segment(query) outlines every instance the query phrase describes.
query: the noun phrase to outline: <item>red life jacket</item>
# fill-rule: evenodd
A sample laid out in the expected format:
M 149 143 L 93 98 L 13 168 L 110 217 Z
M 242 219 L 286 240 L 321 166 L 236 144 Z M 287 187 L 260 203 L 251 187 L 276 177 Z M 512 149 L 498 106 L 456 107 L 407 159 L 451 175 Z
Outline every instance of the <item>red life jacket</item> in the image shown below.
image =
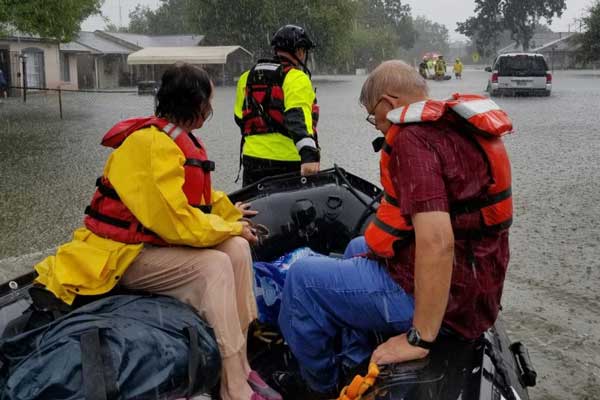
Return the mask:
M 411 221 L 401 214 L 397 201 L 397 195 L 392 182 L 388 166 L 391 158 L 392 145 L 396 136 L 401 133 L 404 124 L 435 121 L 445 118 L 462 120 L 461 131 L 471 136 L 478 145 L 488 162 L 490 174 L 492 179 L 484 197 L 450 204 L 451 215 L 473 212 L 479 210 L 481 214 L 481 224 L 479 232 L 466 233 L 472 235 L 508 229 L 512 222 L 511 172 L 509 159 L 503 143 L 500 137 L 512 132 L 512 122 L 506 113 L 490 99 L 477 95 L 468 95 L 454 94 L 450 100 L 444 101 L 427 100 L 396 109 L 387 114 L 387 118 L 394 124 L 386 134 L 380 161 L 380 172 L 384 195 L 375 217 L 366 229 L 365 238 L 370 249 L 379 256 L 389 258 L 394 256 L 394 245 L 412 237 L 413 231 Z
M 186 196 L 190 205 L 199 209 L 205 213 L 211 213 L 211 184 L 210 173 L 215 167 L 214 162 L 208 160 L 206 151 L 200 139 L 164 119 L 156 117 L 141 117 L 128 119 L 118 123 L 106 133 L 102 141 L 102 145 L 114 148 L 119 147 L 127 137 L 138 130 L 153 126 L 161 130 L 171 138 L 183 153 L 186 159 L 184 166 L 185 179 L 182 189 Z M 84 220 L 86 227 L 97 235 L 124 243 L 136 243 L 145 242 L 162 245 L 166 244 L 159 236 L 144 227 L 122 202 L 108 179 L 104 176 L 97 179 L 97 189 L 93 196 L 91 203 L 85 210 L 86 216 Z
M 245 98 L 242 111 L 242 136 L 279 132 L 289 137 L 287 130 L 284 124 L 284 112 L 285 114 L 283 83 L 287 74 L 293 67 L 288 63 L 283 63 L 279 60 L 259 60 L 257 64 L 251 69 L 248 75 L 245 91 Z M 319 107 L 315 98 L 312 108 L 312 120 L 313 130 L 316 138 L 319 115 Z

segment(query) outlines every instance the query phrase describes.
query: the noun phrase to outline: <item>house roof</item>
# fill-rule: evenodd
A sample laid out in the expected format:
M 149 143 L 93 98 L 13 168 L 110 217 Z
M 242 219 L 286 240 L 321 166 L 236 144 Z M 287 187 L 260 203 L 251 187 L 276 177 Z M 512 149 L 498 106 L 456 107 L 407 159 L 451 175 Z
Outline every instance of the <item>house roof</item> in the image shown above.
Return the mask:
M 532 51 L 536 51 L 545 46 L 549 43 L 559 40 L 572 35 L 572 33 L 566 32 L 546 32 L 542 33 L 535 33 L 530 42 L 530 48 Z M 499 54 L 520 52 L 523 51 L 522 45 L 517 45 L 513 43 L 497 51 Z
M 111 54 L 128 54 L 135 50 L 102 37 L 93 32 L 80 31 L 74 41 L 74 42 L 84 46 L 89 49 L 94 53 Z
M 72 41 L 73 42 L 64 43 L 60 43 L 59 45 L 59 49 L 61 52 L 74 53 L 89 53 L 93 50 L 80 44 L 76 42 Z
M 14 29 L 9 29 L 12 27 L 9 27 L 7 36 L 0 36 L 0 40 L 15 41 L 39 42 L 50 42 L 55 43 L 58 41 L 54 39 L 43 38 L 36 34 L 23 33 Z
M 195 47 L 151 47 L 145 48 L 129 55 L 128 60 L 128 64 L 172 64 L 176 62 L 183 62 L 202 65 L 211 64 L 225 64 L 229 55 L 235 52 L 241 52 L 245 54 L 249 57 L 252 57 L 252 53 L 240 46 L 199 46 Z
M 120 33 L 101 31 L 96 31 L 97 34 L 108 39 L 116 40 L 118 43 L 135 48 L 137 50 L 148 47 L 180 47 L 197 46 L 204 39 L 204 35 L 164 35 L 156 36 L 128 33 Z
M 545 44 L 542 46 L 535 49 L 535 51 L 539 52 L 558 51 L 572 51 L 578 49 L 581 45 L 575 40 L 573 40 L 577 34 L 575 33 L 570 33 L 563 37 Z

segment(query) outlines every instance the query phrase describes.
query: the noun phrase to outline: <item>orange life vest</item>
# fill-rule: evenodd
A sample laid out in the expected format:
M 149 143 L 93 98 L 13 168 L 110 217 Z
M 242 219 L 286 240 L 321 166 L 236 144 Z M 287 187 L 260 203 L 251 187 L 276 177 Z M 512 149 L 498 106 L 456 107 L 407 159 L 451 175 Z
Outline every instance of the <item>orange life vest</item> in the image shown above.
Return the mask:
M 511 225 L 513 212 L 511 188 L 511 172 L 509 159 L 503 143 L 500 137 L 512 132 L 512 122 L 506 113 L 490 99 L 477 95 L 464 95 L 456 93 L 450 100 L 444 101 L 428 100 L 408 105 L 392 111 L 387 115 L 388 120 L 394 124 L 386 134 L 380 161 L 380 172 L 384 195 L 375 217 L 366 229 L 365 238 L 369 247 L 376 255 L 386 258 L 394 257 L 394 245 L 413 237 L 413 229 L 410 219 L 402 214 L 398 207 L 396 191 L 393 186 L 388 166 L 391 158 L 392 145 L 397 135 L 401 134 L 404 124 L 436 121 L 448 117 L 453 113 L 466 122 L 461 130 L 470 135 L 479 146 L 487 160 L 492 180 L 484 197 L 450 204 L 450 211 L 453 215 L 473 212 L 479 210 L 481 214 L 481 222 L 480 231 L 471 234 L 491 232 L 506 229 Z
M 211 185 L 210 172 L 214 170 L 215 166 L 214 162 L 208 160 L 206 151 L 201 140 L 191 133 L 187 132 L 164 119 L 155 117 L 130 118 L 120 122 L 108 131 L 102 140 L 102 144 L 108 147 L 116 148 L 120 146 L 127 137 L 136 131 L 152 126 L 157 127 L 171 138 L 184 154 L 186 160 L 184 166 L 185 180 L 182 188 L 190 205 L 199 209 L 205 213 L 211 213 Z M 166 244 L 159 236 L 144 227 L 123 203 L 107 178 L 103 176 L 97 179 L 97 189 L 93 196 L 91 203 L 85 210 L 86 215 L 84 222 L 87 228 L 99 236 L 112 239 L 124 243 L 135 243 L 146 242 L 161 245 Z

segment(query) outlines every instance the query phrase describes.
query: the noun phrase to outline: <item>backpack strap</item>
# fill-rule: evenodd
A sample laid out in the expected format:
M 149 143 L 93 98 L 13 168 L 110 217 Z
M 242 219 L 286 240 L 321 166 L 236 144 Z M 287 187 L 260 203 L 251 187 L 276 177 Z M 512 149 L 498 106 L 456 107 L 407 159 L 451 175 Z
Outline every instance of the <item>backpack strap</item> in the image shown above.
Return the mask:
M 108 347 L 103 348 L 100 342 L 99 327 L 85 332 L 80 337 L 83 389 L 86 400 L 110 400 L 118 398 L 118 388 L 115 373 L 112 368 Z
M 190 326 L 184 327 L 184 334 L 188 337 L 189 341 L 188 366 L 188 385 L 185 396 L 187 400 L 193 397 L 197 383 L 198 369 L 199 364 L 200 360 L 200 356 L 198 340 L 197 334 L 194 328 Z

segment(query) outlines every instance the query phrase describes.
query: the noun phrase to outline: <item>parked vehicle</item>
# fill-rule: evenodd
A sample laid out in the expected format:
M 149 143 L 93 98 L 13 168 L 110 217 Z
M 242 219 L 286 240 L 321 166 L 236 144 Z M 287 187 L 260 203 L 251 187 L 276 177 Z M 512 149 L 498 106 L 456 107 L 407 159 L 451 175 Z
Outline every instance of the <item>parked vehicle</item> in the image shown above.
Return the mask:
M 548 68 L 547 62 L 542 54 L 534 53 L 509 53 L 499 55 L 493 63 L 493 67 L 487 67 L 486 71 L 492 73 L 488 79 L 487 90 L 491 96 L 527 94 L 531 95 L 550 96 L 552 88 L 552 75 Z

